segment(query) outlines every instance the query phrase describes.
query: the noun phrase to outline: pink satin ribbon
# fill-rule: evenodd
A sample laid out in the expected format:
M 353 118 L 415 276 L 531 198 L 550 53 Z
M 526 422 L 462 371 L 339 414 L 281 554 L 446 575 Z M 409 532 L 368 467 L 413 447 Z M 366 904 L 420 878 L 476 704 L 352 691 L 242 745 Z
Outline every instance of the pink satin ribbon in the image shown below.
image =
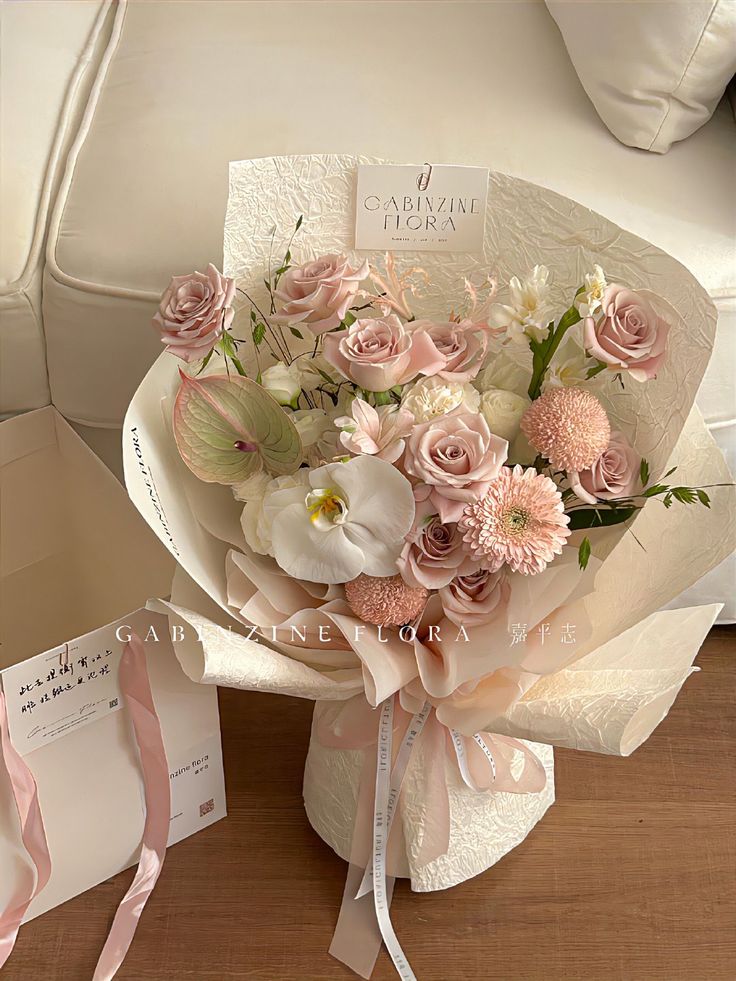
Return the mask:
M 134 633 L 124 649 L 119 668 L 119 683 L 132 719 L 134 733 L 140 756 L 145 794 L 146 810 L 141 856 L 132 884 L 118 908 L 106 942 L 97 964 L 92 981 L 108 981 L 115 975 L 122 964 L 133 938 L 144 907 L 155 886 L 163 865 L 168 839 L 170 819 L 170 784 L 168 767 L 160 722 L 151 691 L 143 642 Z
M 25 887 L 21 886 L 7 908 L 0 916 L 0 969 L 4 966 L 13 949 L 21 922 L 32 900 L 46 886 L 51 874 L 51 861 L 38 797 L 37 786 L 32 773 L 11 743 L 8 726 L 4 694 L 0 691 L 0 745 L 5 766 L 10 779 L 10 784 L 19 816 L 22 842 L 36 870 L 35 876 Z
M 360 780 L 348 873 L 338 920 L 329 953 L 363 978 L 370 979 L 383 939 L 371 892 L 356 896 L 371 862 L 377 762 L 377 742 L 379 711 L 372 709 L 361 695 L 344 703 L 319 706 L 315 732 L 319 742 L 327 747 L 366 750 Z M 469 776 L 480 792 L 490 790 L 517 793 L 536 793 L 544 788 L 546 781 L 545 767 L 529 747 L 515 739 L 483 732 L 480 737 L 493 762 L 474 737 L 462 737 Z M 423 741 L 425 766 L 423 795 L 426 802 L 425 829 L 416 863 L 420 868 L 446 853 L 449 847 L 450 813 L 445 761 L 448 755 L 459 765 L 450 733 L 432 711 L 419 737 Z M 393 731 L 393 757 L 412 718 L 396 704 Z M 389 852 L 388 867 L 396 870 L 404 836 L 395 833 L 397 820 L 388 839 Z M 513 775 L 511 765 L 516 751 L 523 754 L 524 764 L 518 776 Z M 386 878 L 387 901 L 390 906 L 395 878 L 389 874 Z
M 120 968 L 132 941 L 142 912 L 162 869 L 168 839 L 170 818 L 170 786 L 168 766 L 160 723 L 151 691 L 144 647 L 139 637 L 134 634 L 124 648 L 119 667 L 120 687 L 131 716 L 135 741 L 139 751 L 143 775 L 146 809 L 141 855 L 133 882 L 117 910 L 111 929 L 95 970 L 93 981 L 110 981 Z M 34 778 L 28 767 L 12 745 L 9 734 L 4 696 L 0 691 L 0 741 L 3 758 L 20 818 L 22 842 L 36 869 L 35 883 L 23 889 L 0 916 L 0 968 L 4 965 L 13 949 L 20 924 L 32 900 L 48 882 L 51 872 L 51 861 Z

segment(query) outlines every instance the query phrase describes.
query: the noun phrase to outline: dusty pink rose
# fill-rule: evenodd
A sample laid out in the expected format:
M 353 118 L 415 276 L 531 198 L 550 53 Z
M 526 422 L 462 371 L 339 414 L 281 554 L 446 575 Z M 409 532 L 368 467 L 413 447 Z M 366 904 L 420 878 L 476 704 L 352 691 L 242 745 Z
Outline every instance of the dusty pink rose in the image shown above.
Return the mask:
M 443 522 L 457 521 L 462 514 L 465 505 L 482 497 L 487 491 L 493 479 L 497 477 L 508 454 L 508 442 L 492 434 L 483 416 L 458 410 L 416 426 L 408 440 L 403 465 L 407 473 L 432 486 L 431 499 Z
M 495 617 L 507 601 L 510 593 L 510 587 L 503 569 L 493 573 L 487 569 L 477 569 L 469 574 L 458 574 L 450 583 L 438 590 L 445 616 L 458 626 L 475 626 L 486 623 Z
M 339 326 L 346 314 L 362 280 L 368 276 L 369 266 L 365 260 L 360 266 L 352 267 L 345 255 L 329 254 L 299 266 L 292 266 L 282 277 L 274 294 L 279 304 L 274 321 L 286 323 L 305 323 L 314 334 L 318 335 Z
M 209 264 L 206 273 L 195 272 L 188 275 L 173 277 L 162 297 L 159 308 L 153 319 L 154 326 L 160 331 L 162 341 L 166 346 L 166 350 L 188 362 L 196 361 L 205 357 L 212 349 L 222 334 L 231 324 L 234 314 L 231 306 L 236 289 L 234 280 L 222 275 L 213 264 Z
M 578 472 L 573 471 L 568 474 L 571 487 L 579 499 L 590 504 L 595 504 L 597 500 L 610 500 L 629 497 L 635 492 L 639 484 L 641 458 L 630 445 L 623 433 L 613 431 L 608 446 L 590 468 Z
M 455 523 L 443 523 L 430 499 L 430 488 L 424 484 L 415 489 L 416 509 L 414 526 L 407 539 L 397 564 L 402 577 L 411 587 L 423 586 L 429 589 L 437 589 L 448 584 L 456 575 L 467 574 L 477 570 L 479 563 L 472 558 L 466 549 L 462 537 Z
M 664 359 L 667 337 L 670 325 L 660 317 L 645 297 L 620 285 L 612 284 L 606 288 L 601 302 L 602 316 L 599 320 L 587 316 L 584 323 L 584 343 L 589 354 L 614 370 L 626 370 L 636 381 L 645 381 L 655 377 Z
M 434 322 L 425 320 L 412 323 L 411 327 L 414 332 L 421 331 L 427 333 L 444 359 L 444 365 L 436 374 L 444 379 L 459 382 L 466 382 L 476 377 L 481 367 L 487 350 L 489 335 L 489 327 L 466 319 L 459 322 Z
M 366 391 L 381 392 L 412 380 L 419 374 L 432 375 L 443 366 L 444 361 L 426 332 L 409 332 L 395 314 L 381 318 L 358 319 L 348 329 L 328 334 L 324 338 L 324 357 L 347 378 Z
M 386 405 L 375 408 L 360 398 L 355 398 L 351 406 L 351 416 L 338 417 L 334 424 L 341 429 L 340 440 L 343 446 L 354 454 L 374 455 L 391 463 L 399 459 L 404 450 L 405 444 L 404 438 L 411 432 L 414 422 L 413 414 L 397 405 Z

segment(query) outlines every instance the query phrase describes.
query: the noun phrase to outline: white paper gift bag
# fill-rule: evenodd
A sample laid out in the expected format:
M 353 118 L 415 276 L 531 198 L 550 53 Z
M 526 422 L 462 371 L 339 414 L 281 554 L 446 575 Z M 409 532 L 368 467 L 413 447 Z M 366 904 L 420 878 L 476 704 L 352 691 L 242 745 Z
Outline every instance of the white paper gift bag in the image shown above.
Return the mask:
M 129 502 L 124 489 L 53 408 L 49 407 L 0 423 L 0 677 L 7 720 L 0 763 L 0 920 L 33 885 L 32 819 L 19 801 L 17 781 L 10 781 L 14 758 L 35 780 L 50 864 L 50 876 L 21 917 L 29 920 L 137 862 L 148 830 L 146 802 L 152 777 L 145 774 L 146 741 L 131 718 L 131 701 L 123 697 L 118 670 L 129 638 L 138 636 L 139 671 L 150 680 L 153 710 L 144 711 L 146 725 L 158 718 L 163 746 L 157 788 L 170 803 L 168 844 L 172 844 L 225 816 L 225 798 L 216 689 L 194 684 L 182 671 L 171 644 L 166 618 L 144 608 L 148 597 L 169 594 L 174 563 Z M 43 871 L 37 864 L 37 888 Z

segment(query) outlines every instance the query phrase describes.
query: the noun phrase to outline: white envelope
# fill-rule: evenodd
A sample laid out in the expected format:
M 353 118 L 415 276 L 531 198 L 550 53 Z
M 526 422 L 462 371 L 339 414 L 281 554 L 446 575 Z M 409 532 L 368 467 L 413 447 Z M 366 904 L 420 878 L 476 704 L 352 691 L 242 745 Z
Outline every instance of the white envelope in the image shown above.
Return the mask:
M 166 617 L 144 609 L 147 598 L 169 594 L 174 562 L 130 504 L 125 490 L 51 406 L 0 423 L 0 681 L 6 698 L 12 742 L 35 776 L 52 862 L 51 880 L 29 907 L 25 920 L 38 915 L 138 862 L 144 822 L 143 782 L 130 719 L 117 685 L 117 665 L 130 629 L 144 637 L 150 681 L 163 732 L 171 780 L 170 845 L 225 816 L 225 797 L 216 688 L 192 683 L 181 670 L 170 641 Z M 32 867 L 20 840 L 19 822 L 7 775 L 0 765 L 0 911 L 6 907 L 21 882 L 31 881 Z

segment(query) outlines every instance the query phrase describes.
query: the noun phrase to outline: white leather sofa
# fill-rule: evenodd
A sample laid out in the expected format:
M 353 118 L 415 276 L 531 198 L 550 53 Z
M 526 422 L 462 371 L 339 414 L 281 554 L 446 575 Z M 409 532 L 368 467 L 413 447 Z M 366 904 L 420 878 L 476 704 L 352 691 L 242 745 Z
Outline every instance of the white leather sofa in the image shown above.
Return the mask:
M 0 276 L 0 413 L 9 414 L 53 402 L 113 468 L 118 468 L 119 429 L 130 395 L 161 346 L 149 323 L 159 295 L 171 275 L 220 261 L 228 160 L 277 154 L 335 151 L 362 152 L 399 160 L 479 163 L 550 187 L 600 212 L 679 258 L 707 288 L 719 309 L 718 345 L 698 401 L 713 433 L 736 470 L 736 261 L 736 123 L 725 100 L 702 128 L 662 156 L 623 146 L 606 129 L 579 81 L 555 21 L 542 0 L 514 2 L 218 2 L 214 0 L 18 1 L 2 3 L 2 104 Z M 698 583 L 691 601 L 733 594 L 734 563 Z

